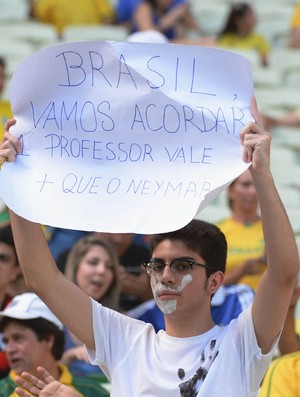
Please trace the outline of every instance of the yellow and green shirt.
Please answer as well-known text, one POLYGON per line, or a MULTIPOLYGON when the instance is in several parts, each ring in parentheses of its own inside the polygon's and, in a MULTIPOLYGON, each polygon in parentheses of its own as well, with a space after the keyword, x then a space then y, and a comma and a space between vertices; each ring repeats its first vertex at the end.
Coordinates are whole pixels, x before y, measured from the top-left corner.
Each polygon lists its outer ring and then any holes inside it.
POLYGON ((8 119, 10 119, 13 117, 11 109, 10 102, 9 101, 1 100, 0 101, 0 142, 1 142, 4 132, 4 125, 8 119))
POLYGON ((109 1, 107 0, 96 0, 92 1, 80 0, 36 0, 33 9, 33 15, 38 19, 45 23, 55 25, 57 31, 61 34, 64 28, 69 25, 79 25, 100 24, 114 19, 114 10, 109 1))
POLYGON ((225 48, 235 48, 243 50, 250 50, 252 49, 258 51, 259 54, 263 55, 267 55, 270 51, 270 46, 266 39, 262 35, 253 32, 248 35, 243 37, 233 33, 227 33, 223 35, 219 38, 219 46, 225 48))
MULTIPOLYGON (((230 272, 243 264, 247 260, 260 258, 264 256, 265 248, 261 219, 252 224, 247 225, 234 221, 231 217, 221 221, 217 224, 224 234, 226 238, 228 246, 228 252, 226 266, 226 272, 230 272)), ((242 277, 239 281, 239 283, 246 284, 256 290, 260 281, 262 275, 265 269, 265 268, 257 275, 249 275, 242 277)))
POLYGON ((296 352, 282 356, 273 361, 269 368, 263 381, 259 397, 300 397, 300 352, 296 352))
MULTIPOLYGON (((65 385, 69 386, 75 390, 83 397, 105 397, 109 396, 109 392, 100 385, 98 381, 88 377, 77 377, 72 375, 69 371, 66 366, 60 365, 59 366, 61 370, 61 377, 57 380, 65 385)), ((17 386, 15 379, 17 375, 14 371, 10 371, 9 375, 7 377, 0 380, 0 397, 17 397, 19 396, 15 393, 15 389, 17 386)))

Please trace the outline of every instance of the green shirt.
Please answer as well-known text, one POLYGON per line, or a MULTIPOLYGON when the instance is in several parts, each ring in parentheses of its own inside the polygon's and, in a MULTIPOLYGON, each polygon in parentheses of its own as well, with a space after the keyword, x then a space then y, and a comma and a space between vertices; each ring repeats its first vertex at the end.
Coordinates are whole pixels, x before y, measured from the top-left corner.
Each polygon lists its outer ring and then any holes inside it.
MULTIPOLYGON (((105 397, 109 396, 109 392, 101 386, 97 380, 86 377, 81 377, 73 376, 69 371, 66 366, 59 365, 62 371, 59 379, 58 380, 62 383, 71 387, 81 394, 84 397, 105 397)), ((0 380, 0 397, 18 397, 14 390, 17 386, 14 380, 17 375, 14 371, 10 371, 9 375, 7 377, 0 380)))

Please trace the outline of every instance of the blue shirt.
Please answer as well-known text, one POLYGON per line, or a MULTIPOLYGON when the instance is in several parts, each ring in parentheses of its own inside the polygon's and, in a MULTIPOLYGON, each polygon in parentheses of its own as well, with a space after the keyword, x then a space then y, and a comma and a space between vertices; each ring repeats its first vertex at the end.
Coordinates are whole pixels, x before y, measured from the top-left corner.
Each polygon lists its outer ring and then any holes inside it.
MULTIPOLYGON (((119 0, 116 10, 117 18, 120 23, 130 22, 132 23, 133 16, 135 11, 137 7, 143 0, 119 0)), ((167 12, 171 10, 178 5, 185 4, 187 0, 173 0, 169 6, 166 11, 167 12)), ((166 35, 165 36, 171 39, 175 37, 175 32, 173 28, 171 28, 166 31, 162 32, 166 35)), ((158 21, 158 17, 154 11, 153 13, 153 22, 155 25, 158 21)), ((133 25, 132 29, 132 33, 138 30, 133 25)))

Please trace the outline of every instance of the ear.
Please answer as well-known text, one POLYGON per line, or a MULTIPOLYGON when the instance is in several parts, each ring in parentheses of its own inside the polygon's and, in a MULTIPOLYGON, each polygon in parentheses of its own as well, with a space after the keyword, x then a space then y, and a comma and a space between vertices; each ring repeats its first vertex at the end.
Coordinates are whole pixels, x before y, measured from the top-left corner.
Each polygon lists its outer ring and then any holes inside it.
POLYGON ((223 283, 224 279, 224 273, 220 271, 217 271, 210 275, 209 279, 208 280, 208 291, 210 294, 211 295, 215 294, 220 287, 223 283))
POLYGON ((47 350, 50 351, 52 351, 53 346, 55 342, 55 336, 53 335, 48 335, 46 339, 44 340, 43 341, 44 345, 45 345, 47 350))

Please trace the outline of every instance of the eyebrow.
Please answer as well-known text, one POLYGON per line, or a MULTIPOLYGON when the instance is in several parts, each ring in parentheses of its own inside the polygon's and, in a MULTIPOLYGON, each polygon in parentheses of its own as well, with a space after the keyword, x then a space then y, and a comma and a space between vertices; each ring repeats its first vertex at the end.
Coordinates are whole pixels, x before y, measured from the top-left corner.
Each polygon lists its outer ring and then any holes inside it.
MULTIPOLYGON (((198 262, 194 259, 196 258, 191 257, 183 256, 185 257, 180 257, 174 258, 169 262, 171 262, 179 260, 193 261, 198 262)), ((164 259, 155 257, 151 257, 153 258, 150 258, 150 260, 154 260, 158 261, 163 262, 165 263, 166 261, 164 259)))
POLYGON ((11 339, 22 338, 24 335, 25 334, 21 331, 16 331, 14 332, 8 337, 3 336, 2 341, 3 343, 7 344, 10 338, 11 339))

